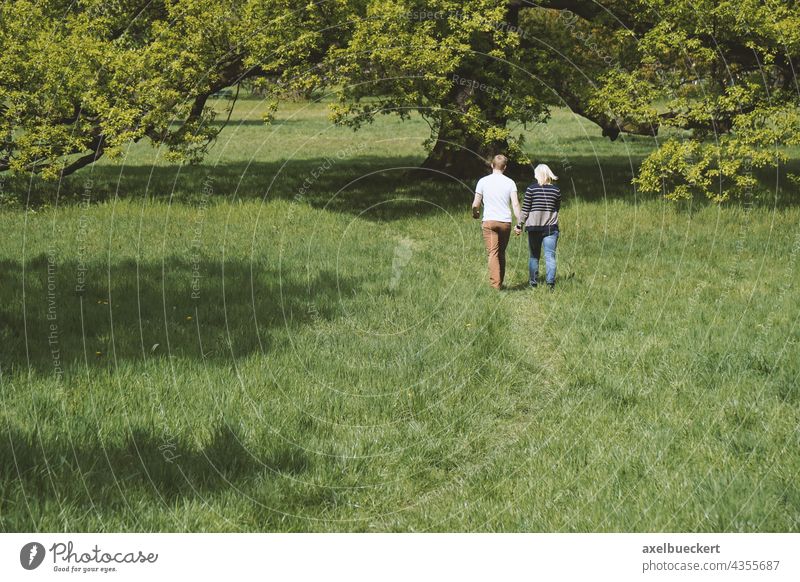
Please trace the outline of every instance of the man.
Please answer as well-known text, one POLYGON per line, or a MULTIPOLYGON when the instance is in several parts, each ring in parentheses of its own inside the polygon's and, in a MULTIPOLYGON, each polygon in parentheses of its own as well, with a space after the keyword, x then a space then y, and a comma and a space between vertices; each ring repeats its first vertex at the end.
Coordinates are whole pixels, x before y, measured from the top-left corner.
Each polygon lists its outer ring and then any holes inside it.
POLYGON ((502 289, 505 272, 505 252, 510 236, 512 224, 512 207, 518 221, 520 216, 520 206, 515 182, 503 174, 509 161, 505 155, 495 155, 491 164, 493 170, 491 174, 480 179, 476 187, 475 195, 472 206, 473 218, 479 218, 481 203, 484 207, 482 225, 482 230, 488 256, 488 264, 490 284, 496 289, 502 289))

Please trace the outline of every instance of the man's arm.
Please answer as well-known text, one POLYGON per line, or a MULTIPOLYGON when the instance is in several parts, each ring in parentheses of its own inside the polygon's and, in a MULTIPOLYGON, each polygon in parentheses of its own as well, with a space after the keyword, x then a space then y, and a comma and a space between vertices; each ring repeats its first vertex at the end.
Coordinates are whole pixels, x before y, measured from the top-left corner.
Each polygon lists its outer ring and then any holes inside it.
POLYGON ((514 190, 511 195, 511 201, 514 214, 518 222, 520 220, 521 210, 518 195, 518 191, 514 190))
POLYGON ((482 201, 482 195, 476 191, 472 205, 472 216, 476 219, 480 217, 480 209, 482 201))

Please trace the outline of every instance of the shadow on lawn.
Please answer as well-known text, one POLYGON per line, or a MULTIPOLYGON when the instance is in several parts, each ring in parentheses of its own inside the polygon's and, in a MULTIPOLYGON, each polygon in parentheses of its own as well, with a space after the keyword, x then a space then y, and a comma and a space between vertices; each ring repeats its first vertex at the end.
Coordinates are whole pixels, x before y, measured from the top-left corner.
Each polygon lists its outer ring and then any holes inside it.
MULTIPOLYGON (((116 197, 134 199, 146 197, 190 204, 199 203, 208 193, 214 200, 296 200, 300 199, 315 208, 358 215, 367 220, 388 221, 438 212, 466 212, 472 200, 474 180, 461 181, 435 172, 416 169, 421 160, 414 157, 390 157, 360 156, 339 160, 335 154, 328 158, 300 159, 273 162, 231 163, 215 166, 207 163, 196 166, 126 166, 102 165, 73 175, 64 180, 58 193, 60 204, 73 204, 80 200, 89 183, 92 201, 105 201, 116 197)), ((567 158, 568 166, 556 160, 545 160, 559 176, 565 203, 617 200, 635 204, 655 197, 635 192, 632 181, 642 159, 623 156, 577 157, 567 158)), ((757 175, 765 191, 773 193, 755 201, 758 205, 783 207, 796 204, 798 199, 794 187, 774 195, 774 173, 757 171, 757 175)), ((55 201, 58 185, 36 182, 30 192, 30 205, 55 201)), ((521 194, 532 179, 530 167, 509 173, 517 183, 521 194)), ((30 182, 17 180, 6 189, 15 192, 23 204, 26 200, 30 182)), ((800 172, 800 161, 792 161, 784 172, 800 172)), ((692 203, 699 206, 710 204, 707 200, 698 198, 692 203)))
MULTIPOLYGON (((165 507, 175 507, 177 501, 194 499, 200 501, 225 490, 239 491, 254 479, 297 478, 310 468, 310 460, 302 450, 277 439, 258 448, 268 452, 257 456, 242 443, 238 435, 228 427, 218 426, 208 444, 202 448, 192 447, 171 437, 158 438, 146 430, 134 428, 121 444, 102 443, 97 437, 79 438, 48 438, 35 431, 31 433, 4 427, 0 432, 0 484, 6 492, 0 502, 0 529, 7 531, 24 531, 34 529, 46 502, 69 508, 67 514, 74 519, 96 512, 99 519, 108 516, 109 511, 124 515, 130 529, 137 529, 137 511, 143 500, 165 507)), ((80 529, 80 523, 72 523, 70 529, 80 529)), ((315 498, 309 497, 306 502, 313 503, 315 498)))
POLYGON ((335 317, 340 311, 340 301, 352 295, 359 287, 359 281, 353 276, 322 271, 308 275, 285 273, 240 261, 217 262, 204 260, 194 263, 175 257, 166 257, 163 265, 123 261, 109 266, 95 263, 79 266, 74 260, 61 263, 48 274, 47 256, 42 255, 25 263, 25 311, 23 315, 22 265, 17 261, 0 260, 0 339, 4 347, 2 357, 3 366, 26 370, 28 366, 44 374, 54 374, 58 363, 64 368, 74 362, 87 362, 91 366, 113 366, 115 360, 140 360, 172 356, 202 360, 223 361, 271 350, 277 333, 281 338, 299 326, 335 317), (76 291, 79 268, 86 268, 84 290, 76 291))

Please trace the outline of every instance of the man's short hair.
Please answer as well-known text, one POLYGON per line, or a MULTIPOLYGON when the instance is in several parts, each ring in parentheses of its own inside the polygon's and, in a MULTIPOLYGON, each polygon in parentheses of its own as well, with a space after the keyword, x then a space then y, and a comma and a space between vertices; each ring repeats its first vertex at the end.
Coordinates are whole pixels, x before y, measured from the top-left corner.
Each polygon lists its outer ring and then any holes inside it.
POLYGON ((504 170, 506 169, 508 162, 508 158, 502 154, 498 154, 493 157, 491 165, 493 169, 504 170))

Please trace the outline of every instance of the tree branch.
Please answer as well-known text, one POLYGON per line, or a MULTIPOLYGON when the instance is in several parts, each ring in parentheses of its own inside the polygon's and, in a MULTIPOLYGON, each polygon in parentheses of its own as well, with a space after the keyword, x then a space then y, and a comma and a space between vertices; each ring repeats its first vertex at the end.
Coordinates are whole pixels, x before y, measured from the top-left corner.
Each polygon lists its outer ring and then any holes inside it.
POLYGON ((95 148, 89 153, 77 159, 62 169, 59 175, 62 178, 73 173, 78 170, 88 165, 96 162, 104 154, 105 146, 104 136, 101 136, 95 148))
MULTIPOLYGON (((567 106, 575 113, 599 126, 602 130, 603 137, 609 137, 611 141, 615 141, 621 133, 625 133, 637 135, 641 135, 653 137, 658 135, 659 128, 659 124, 637 123, 610 118, 601 114, 594 114, 587 109, 582 102, 579 96, 563 86, 557 87, 557 92, 567 106)), ((659 119, 667 119, 673 114, 662 114, 659 119)))

